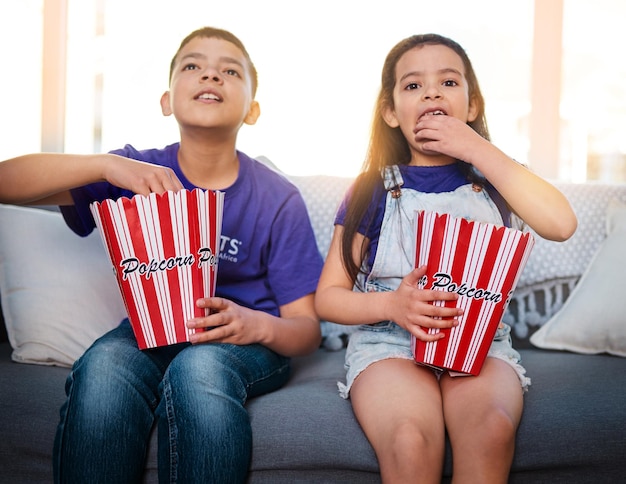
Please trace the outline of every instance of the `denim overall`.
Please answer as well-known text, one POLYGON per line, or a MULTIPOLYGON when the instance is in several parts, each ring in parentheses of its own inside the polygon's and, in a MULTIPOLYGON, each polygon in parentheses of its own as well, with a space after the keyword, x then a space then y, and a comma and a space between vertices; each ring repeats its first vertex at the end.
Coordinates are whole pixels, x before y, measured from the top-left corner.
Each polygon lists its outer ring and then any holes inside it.
MULTIPOLYGON (((385 210, 377 250, 370 274, 361 274, 356 286, 368 292, 396 290, 404 276, 413 270, 414 258, 414 225, 415 211, 428 210, 463 218, 502 225, 502 217, 498 208, 484 188, 470 183, 461 186, 452 192, 425 193, 403 187, 401 171, 395 165, 384 169, 384 186, 387 191, 385 210)), ((361 325, 350 337, 345 360, 346 384, 338 383, 340 394, 343 398, 348 398, 351 385, 356 377, 369 365, 382 359, 399 358, 412 360, 410 334, 392 321, 383 321, 375 324, 361 325)), ((497 357, 509 363, 515 370, 524 389, 531 383, 525 375, 525 370, 520 364, 520 354, 511 346, 510 327, 501 322, 488 353, 488 357, 497 357)))

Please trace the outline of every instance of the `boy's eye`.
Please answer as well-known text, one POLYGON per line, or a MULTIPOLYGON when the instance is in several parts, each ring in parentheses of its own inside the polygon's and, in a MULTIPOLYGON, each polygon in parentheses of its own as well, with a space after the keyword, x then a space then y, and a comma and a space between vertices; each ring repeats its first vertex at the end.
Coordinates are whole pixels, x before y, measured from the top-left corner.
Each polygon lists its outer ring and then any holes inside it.
POLYGON ((196 64, 190 63, 185 65, 184 65, 182 69, 183 71, 192 70, 198 69, 198 66, 196 64))
POLYGON ((233 76, 240 77, 240 75, 238 71, 234 69, 226 69, 225 71, 229 76, 233 76))

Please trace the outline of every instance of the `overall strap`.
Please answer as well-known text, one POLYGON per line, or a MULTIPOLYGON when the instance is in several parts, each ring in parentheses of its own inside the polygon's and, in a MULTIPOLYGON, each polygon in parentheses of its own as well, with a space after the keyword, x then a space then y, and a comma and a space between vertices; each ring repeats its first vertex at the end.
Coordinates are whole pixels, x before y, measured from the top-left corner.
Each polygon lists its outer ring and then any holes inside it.
POLYGON ((509 228, 512 226, 511 217, 511 211, 508 206, 505 200, 499 192, 489 183, 485 183, 485 187, 490 197, 493 201, 498 209, 501 215, 503 222, 504 226, 509 228))
POLYGON ((401 195, 401 188, 404 183, 403 178, 399 169, 398 165, 391 165, 384 168, 382 175, 384 182, 384 186, 387 191, 391 193, 393 198, 399 198, 401 195))

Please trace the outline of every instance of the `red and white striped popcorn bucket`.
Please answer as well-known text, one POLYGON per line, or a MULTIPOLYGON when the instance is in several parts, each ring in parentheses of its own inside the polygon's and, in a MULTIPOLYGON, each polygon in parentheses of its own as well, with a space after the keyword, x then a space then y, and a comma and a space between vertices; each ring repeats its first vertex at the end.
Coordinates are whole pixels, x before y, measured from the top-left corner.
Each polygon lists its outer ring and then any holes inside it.
POLYGON ((192 318, 207 315, 207 311, 196 306, 197 299, 214 296, 215 290, 223 211, 223 192, 196 189, 132 197, 91 203, 90 208, 112 264, 139 348, 143 349, 186 342, 194 331, 187 328, 185 322, 192 318))
POLYGON ((464 312, 459 318, 459 325, 453 328, 445 329, 429 328, 428 333, 445 332, 445 337, 433 342, 424 342, 412 336, 412 348, 415 360, 419 363, 461 374, 478 375, 481 369, 496 331, 534 244, 533 234, 497 225, 470 221, 463 218, 427 211, 418 211, 416 217, 415 267, 427 265, 427 273, 418 286, 425 289, 455 292, 460 295, 456 301, 438 302, 433 304, 462 308, 464 312))

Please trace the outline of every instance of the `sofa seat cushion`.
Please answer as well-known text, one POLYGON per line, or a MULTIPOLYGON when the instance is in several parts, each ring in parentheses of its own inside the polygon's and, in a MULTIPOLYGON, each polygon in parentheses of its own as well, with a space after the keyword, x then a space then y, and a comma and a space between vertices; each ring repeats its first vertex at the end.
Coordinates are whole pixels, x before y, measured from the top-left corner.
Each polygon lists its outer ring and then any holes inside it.
POLYGON ((250 401, 248 405, 253 425, 253 455, 252 466, 253 470, 274 469, 288 469, 310 471, 321 468, 343 469, 379 473, 375 455, 354 416, 350 401, 340 398, 336 382, 346 380, 343 366, 345 351, 329 351, 322 349, 310 356, 293 360, 293 375, 287 386, 278 391, 250 401))
MULTIPOLYGON (((577 482, 577 477, 600 471, 599 475, 616 477, 626 472, 626 465, 621 456, 626 455, 626 440, 623 435, 626 418, 626 362, 623 358, 601 355, 581 355, 564 352, 529 349, 521 350, 522 360, 533 383, 525 396, 525 410, 517 436, 516 452, 512 469, 517 477, 512 477, 511 482, 523 482, 526 474, 551 480, 570 472, 570 482, 577 482)), ((254 471, 287 469, 312 472, 316 469, 358 469, 370 472, 378 470, 375 456, 353 415, 350 403, 338 397, 336 381, 344 379, 343 361, 344 351, 332 352, 321 350, 311 356, 295 360, 293 378, 285 388, 275 393, 250 402, 249 407, 253 421, 254 452, 252 466, 254 471)), ((449 477, 453 468, 449 443, 444 474, 449 477)))
POLYGON ((623 458, 626 453, 625 425, 626 421, 626 359, 608 355, 584 355, 565 352, 532 349, 521 350, 522 362, 533 382, 525 396, 525 406, 521 424, 518 431, 513 469, 517 472, 531 472, 535 483, 542 475, 546 482, 593 482, 600 478, 621 480, 626 472, 626 463, 623 458))
MULTIPOLYGON (((626 419, 626 359, 607 355, 587 355, 532 349, 520 351, 532 383, 525 397, 525 410, 518 433, 511 482, 589 482, 590 476, 619 479, 626 473, 624 426, 626 419)), ((344 351, 331 352, 321 348, 311 356, 294 359, 292 378, 284 388, 274 393, 250 400, 248 404, 253 428, 253 452, 251 482, 378 482, 377 464, 374 453, 354 418, 350 403, 338 396, 336 382, 344 377, 343 362, 344 351)), ((63 388, 68 369, 14 363, 10 359, 11 347, 3 342, 0 346, 0 410, 5 417, 0 422, 0 464, 5 482, 50 482, 52 445, 60 407, 64 399, 63 388)), ((146 482, 156 482, 156 438, 152 439, 147 465, 146 482)), ((451 455, 448 451, 445 464, 447 477, 451 472, 451 455)))

